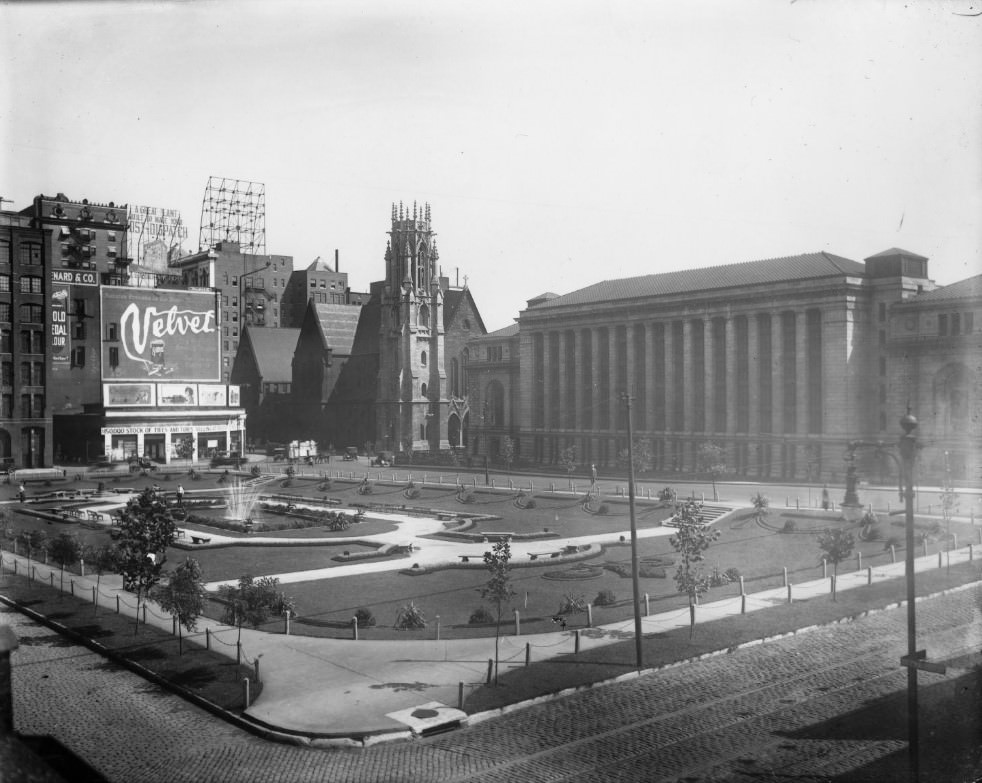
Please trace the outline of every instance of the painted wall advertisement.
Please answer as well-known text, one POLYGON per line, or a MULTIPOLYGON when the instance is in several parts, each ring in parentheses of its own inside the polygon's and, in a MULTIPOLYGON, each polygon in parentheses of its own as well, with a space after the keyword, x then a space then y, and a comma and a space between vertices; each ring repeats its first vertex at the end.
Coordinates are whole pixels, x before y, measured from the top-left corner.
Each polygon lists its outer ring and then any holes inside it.
POLYGON ((71 350, 68 315, 69 291, 68 286, 53 286, 51 297, 51 325, 50 344, 53 368, 69 367, 71 350))
POLYGON ((212 292, 102 287, 103 379, 109 381, 219 381, 221 369, 220 342, 215 296, 212 292), (106 339, 113 334, 117 339, 106 339))
POLYGON ((117 407, 144 406, 155 406, 155 388, 153 383, 112 383, 104 385, 104 398, 106 406, 117 407))

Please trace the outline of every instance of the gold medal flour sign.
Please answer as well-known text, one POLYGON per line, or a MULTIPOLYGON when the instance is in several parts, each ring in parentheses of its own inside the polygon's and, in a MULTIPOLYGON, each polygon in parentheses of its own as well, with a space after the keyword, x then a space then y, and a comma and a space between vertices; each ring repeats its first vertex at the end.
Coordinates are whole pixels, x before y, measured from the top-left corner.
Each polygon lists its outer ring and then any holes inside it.
POLYGON ((220 379, 221 368, 220 341, 215 296, 213 292, 154 289, 102 288, 103 354, 104 380, 216 381, 220 379))

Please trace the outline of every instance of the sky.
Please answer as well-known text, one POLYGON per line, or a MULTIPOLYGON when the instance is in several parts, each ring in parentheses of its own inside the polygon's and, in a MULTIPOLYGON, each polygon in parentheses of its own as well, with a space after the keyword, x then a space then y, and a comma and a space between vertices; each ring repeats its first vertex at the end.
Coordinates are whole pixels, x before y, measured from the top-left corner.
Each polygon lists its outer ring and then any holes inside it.
POLYGON ((392 203, 429 203, 444 275, 469 286, 489 332, 510 325, 529 300, 547 291, 562 294, 608 279, 824 251, 858 260, 895 246, 929 257, 930 276, 942 285, 982 272, 982 9, 978 0, 801 0, 562 2, 298 2, 0 2, 0 195, 21 210, 39 193, 179 209, 189 230, 187 250, 197 250, 202 199, 210 176, 265 184, 267 252, 293 256, 296 269, 338 255, 355 291, 382 277, 392 203))

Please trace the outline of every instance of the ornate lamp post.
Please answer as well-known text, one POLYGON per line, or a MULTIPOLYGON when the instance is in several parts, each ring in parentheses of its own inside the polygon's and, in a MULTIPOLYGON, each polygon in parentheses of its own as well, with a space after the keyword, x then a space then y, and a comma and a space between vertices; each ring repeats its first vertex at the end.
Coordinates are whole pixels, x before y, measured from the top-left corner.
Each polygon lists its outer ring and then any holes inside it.
POLYGON ((908 668, 907 705, 909 768, 911 781, 919 780, 919 733, 918 718, 917 673, 919 669, 941 674, 945 673, 945 665, 927 661, 926 650, 916 650, 916 622, 914 560, 914 467, 917 445, 914 431, 919 424, 908 408, 907 412, 899 421, 904 432, 896 445, 899 456, 889 449, 894 445, 882 442, 850 441, 847 447, 847 459, 851 466, 856 448, 873 447, 878 453, 893 460, 899 469, 899 494, 905 505, 905 559, 908 645, 907 654, 901 658, 901 665, 908 668))

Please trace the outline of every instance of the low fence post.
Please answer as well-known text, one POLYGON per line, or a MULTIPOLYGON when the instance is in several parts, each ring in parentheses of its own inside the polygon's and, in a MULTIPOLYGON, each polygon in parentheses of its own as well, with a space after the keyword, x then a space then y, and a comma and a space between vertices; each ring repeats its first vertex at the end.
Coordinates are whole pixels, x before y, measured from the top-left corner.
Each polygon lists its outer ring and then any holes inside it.
POLYGON ((241 665, 241 655, 242 649, 240 641, 236 641, 236 661, 237 665, 241 665))
POLYGON ((587 607, 587 627, 592 628, 593 624, 593 608, 592 603, 588 603, 586 609, 587 607))
POLYGON ((116 601, 116 613, 119 614, 120 612, 120 599, 119 595, 115 595, 116 601))
POLYGON ((862 553, 857 551, 856 556, 857 554, 857 570, 862 570, 862 553))
POLYGON ((486 682, 487 685, 490 685, 492 681, 493 670, 494 664, 494 660, 489 658, 488 660, 488 664, 486 682))
POLYGON ((741 596, 745 595, 745 587, 744 578, 741 574, 741 576, 739 576, 739 582, 740 594, 741 596))
POLYGON ((246 709, 250 706, 250 682, 248 677, 243 677, 243 697, 246 709))
POLYGON ((359 638, 358 626, 358 622, 357 617, 352 617, 352 639, 357 642, 359 638))
POLYGON ((440 617, 439 615, 435 615, 435 638, 438 642, 440 639, 440 629, 441 631, 440 617))
POLYGON ((458 710, 463 710, 464 694, 464 683, 460 680, 458 687, 458 710))
POLYGON ((580 630, 576 629, 574 632, 574 653, 577 654, 580 652, 580 630))
POLYGON ((789 583, 788 578, 788 571, 787 567, 783 567, 783 582, 784 586, 788 586, 789 583))
POLYGON ((284 613, 285 623, 284 627, 284 631, 285 635, 290 635, 291 631, 291 627, 290 623, 291 619, 291 613, 288 608, 284 613))
POLYGON ((747 597, 745 593, 741 593, 741 615, 746 614, 746 605, 747 597))
POLYGON ((938 568, 942 568, 943 566, 943 555, 942 551, 939 550, 938 555, 938 568))
POLYGON ((97 590, 95 586, 92 586, 91 591, 92 589, 92 601, 95 607, 97 608, 97 590))
POLYGON ((143 624, 146 625, 147 621, 147 604, 145 601, 142 606, 143 620, 143 624))
POLYGON ((973 543, 969 542, 968 547, 969 562, 972 562, 974 558, 974 547, 973 543))
POLYGON ((894 544, 890 544, 891 561, 892 563, 896 563, 896 549, 894 544))
POLYGON ((828 578, 827 567, 828 564, 826 559, 822 558, 823 579, 828 578))
POLYGON ((206 627, 205 631, 206 645, 206 650, 211 650, 211 645, 210 638, 211 634, 210 629, 206 627))
POLYGON ((790 604, 792 603, 792 585, 789 583, 787 586, 787 603, 790 604))
POLYGON ((260 675, 260 661, 258 656, 254 661, 254 668, 255 680, 258 685, 261 682, 260 675))
POLYGON ((80 562, 80 576, 84 577, 85 575, 85 563, 84 559, 80 559, 79 564, 80 562))
POLYGON ((531 658, 531 644, 527 642, 525 648, 525 665, 527 668, 530 664, 531 658))
POLYGON ((867 570, 867 584, 870 585, 872 584, 872 567, 868 565, 867 570))
POLYGON ((646 617, 650 615, 650 598, 647 592, 644 594, 645 612, 646 617))
POLYGON ((520 612, 519 608, 514 610, 515 633, 516 637, 521 635, 520 612))
POLYGON ((74 580, 70 578, 70 593, 73 598, 75 594, 74 591, 74 580))

